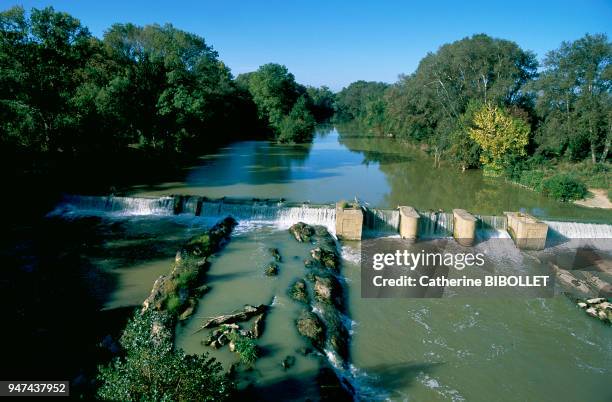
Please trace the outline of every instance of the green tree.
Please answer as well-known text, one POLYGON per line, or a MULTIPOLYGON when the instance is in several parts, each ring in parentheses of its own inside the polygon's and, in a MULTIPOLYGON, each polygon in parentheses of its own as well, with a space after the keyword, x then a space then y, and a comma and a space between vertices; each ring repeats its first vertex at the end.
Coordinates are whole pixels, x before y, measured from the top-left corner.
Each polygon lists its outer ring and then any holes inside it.
MULTIPOLYGON (((517 105, 526 110, 531 110, 531 94, 524 92, 524 85, 536 76, 537 63, 534 55, 521 49, 516 43, 479 34, 442 46, 437 52, 428 54, 420 63, 415 73, 400 78, 399 82, 387 91, 385 95, 389 130, 398 136, 426 142, 436 157, 441 157, 454 147, 451 158, 463 160, 460 164, 465 167, 466 155, 458 156, 457 150, 460 145, 454 141, 466 141, 466 136, 457 135, 461 130, 461 118, 466 112, 470 102, 490 103, 508 106, 517 105)), ((469 157, 467 165, 471 165, 473 159, 469 157)))
POLYGON ((525 121, 510 115, 501 108, 490 104, 486 104, 474 113, 473 122, 473 127, 469 128, 470 137, 483 149, 479 158, 491 174, 500 174, 507 167, 514 157, 526 155, 526 147, 529 141, 530 128, 525 121))
POLYGON ((315 120, 310 109, 311 101, 308 97, 306 88, 296 82, 294 77, 285 66, 272 63, 261 66, 257 71, 237 76, 237 84, 248 89, 257 108, 259 119, 267 123, 279 142, 301 142, 311 138, 315 120))
POLYGON ((388 87, 388 84, 378 82, 356 81, 340 91, 336 96, 336 118, 339 120, 363 119, 366 114, 366 105, 373 100, 381 99, 385 91, 388 87))
POLYGON ((164 332, 165 325, 170 318, 166 314, 150 310, 142 314, 137 313, 128 324, 120 341, 125 353, 124 357, 117 358, 108 365, 99 367, 98 379, 101 384, 98 390, 98 397, 105 400, 142 401, 218 401, 227 400, 233 390, 233 384, 223 372, 220 363, 206 355, 187 355, 181 350, 174 350, 171 339, 172 335, 164 332))
POLYGON ((587 35, 573 42, 563 42, 559 49, 549 52, 544 61, 544 70, 532 87, 537 96, 536 109, 541 120, 536 137, 537 144, 540 152, 559 156, 565 154, 571 159, 579 160, 589 156, 594 164, 598 159, 603 162, 607 159, 612 137, 612 94, 612 45, 604 34, 587 35))

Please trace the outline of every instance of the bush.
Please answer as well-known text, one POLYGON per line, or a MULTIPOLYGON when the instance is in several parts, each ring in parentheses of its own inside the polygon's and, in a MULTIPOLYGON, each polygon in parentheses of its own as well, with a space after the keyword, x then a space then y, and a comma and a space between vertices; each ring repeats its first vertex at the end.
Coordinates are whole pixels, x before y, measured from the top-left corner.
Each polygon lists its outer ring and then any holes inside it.
POLYGON ((588 193, 586 185, 581 181, 572 176, 565 174, 557 174, 545 180, 542 184, 542 189, 544 193, 554 198, 565 202, 584 198, 588 193))
POLYGON ((240 335, 235 332, 231 332, 230 339, 235 343, 235 351, 239 356, 241 362, 248 366, 252 366, 255 362, 258 357, 258 349, 256 343, 253 339, 245 337, 240 335))
POLYGON ((519 177, 518 182, 523 185, 533 189, 536 191, 542 191, 542 186, 544 179, 544 175, 545 175, 543 171, 535 170, 527 170, 521 172, 519 177))
POLYGON ((180 298, 177 294, 171 294, 166 300, 165 304, 166 310, 170 313, 174 315, 177 315, 182 305, 180 298))
POLYGON ((120 341, 121 345, 125 352, 125 356, 114 360, 109 365, 99 367, 98 379, 101 384, 98 390, 98 398, 105 400, 140 401, 153 400, 176 400, 221 401, 228 400, 235 386, 224 373, 220 363, 206 355, 186 355, 182 350, 173 348, 171 333, 164 337, 159 337, 159 326, 167 329, 168 315, 150 310, 143 314, 136 313, 133 319, 128 324, 120 341))

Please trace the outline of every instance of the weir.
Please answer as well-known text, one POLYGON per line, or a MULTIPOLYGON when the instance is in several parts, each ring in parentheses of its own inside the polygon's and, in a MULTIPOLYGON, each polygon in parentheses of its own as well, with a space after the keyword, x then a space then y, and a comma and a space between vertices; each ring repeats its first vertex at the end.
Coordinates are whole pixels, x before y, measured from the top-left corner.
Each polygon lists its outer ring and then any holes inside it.
MULTIPOLYGON (((156 215, 160 216, 187 215, 199 216, 207 218, 220 218, 230 215, 240 221, 263 222, 272 223, 284 229, 299 221, 313 225, 323 225, 336 235, 337 212, 334 204, 315 205, 306 203, 298 203, 281 200, 242 199, 236 198, 212 199, 194 196, 136 197, 116 196, 94 196, 66 195, 50 215, 81 215, 136 216, 156 215)), ((399 209, 382 209, 362 206, 363 215, 362 236, 367 238, 399 235, 401 222, 399 209)), ((612 225, 588 223, 545 220, 541 221, 548 226, 548 234, 558 238, 577 239, 612 239, 612 225)), ((417 239, 452 237, 454 229, 453 213, 441 211, 415 211, 418 215, 417 239)), ((506 216, 491 216, 474 214, 476 221, 476 232, 505 233, 508 229, 508 221, 506 216)))

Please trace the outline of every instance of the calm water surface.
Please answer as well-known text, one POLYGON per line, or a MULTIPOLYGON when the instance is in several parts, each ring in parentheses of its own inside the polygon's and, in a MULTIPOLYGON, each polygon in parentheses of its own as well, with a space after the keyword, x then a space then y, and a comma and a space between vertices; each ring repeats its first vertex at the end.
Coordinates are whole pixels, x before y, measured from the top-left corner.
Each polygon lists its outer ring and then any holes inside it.
POLYGON ((129 191, 136 195, 190 194, 210 197, 283 198, 296 202, 331 203, 342 199, 351 200, 357 197, 373 206, 391 208, 407 204, 424 210, 463 208, 479 214, 498 214, 510 210, 524 210, 539 216, 569 220, 582 220, 612 223, 612 212, 557 202, 535 192, 507 182, 502 179, 484 177, 480 171, 461 172, 455 167, 444 165, 440 168, 433 168, 433 160, 421 151, 394 139, 366 136, 350 129, 338 131, 334 128, 318 132, 312 145, 279 145, 264 141, 245 141, 233 143, 214 154, 201 157, 199 164, 187 170, 174 181, 133 187, 129 191))

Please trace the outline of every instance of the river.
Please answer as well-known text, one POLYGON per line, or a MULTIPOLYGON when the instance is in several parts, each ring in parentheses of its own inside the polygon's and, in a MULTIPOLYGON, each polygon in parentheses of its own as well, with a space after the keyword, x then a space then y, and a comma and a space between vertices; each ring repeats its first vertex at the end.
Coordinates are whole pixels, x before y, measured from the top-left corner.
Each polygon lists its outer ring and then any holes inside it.
MULTIPOLYGON (((339 370, 363 400, 450 401, 532 400, 545 401, 608 401, 612 399, 612 330, 578 309, 563 295, 547 299, 462 298, 458 299, 361 299, 359 242, 347 242, 342 249, 350 343, 350 369, 339 370)), ((460 172, 447 166, 434 170, 432 160, 420 150, 392 139, 372 138, 346 128, 320 129, 311 145, 278 145, 263 141, 239 141, 206 156, 168 182, 136 184, 124 190, 132 197, 184 194, 212 197, 271 198, 325 204, 357 197, 370 205, 386 209, 408 204, 422 210, 462 208, 482 215, 498 215, 507 210, 523 210, 550 220, 612 223, 611 212, 555 202, 542 195, 498 179, 484 178, 479 171, 460 172)), ((173 215, 169 201, 115 200, 77 197, 64 200, 47 219, 33 240, 26 230, 20 232, 24 245, 10 255, 25 271, 62 265, 61 278, 70 278, 60 288, 62 303, 48 306, 48 311, 23 313, 42 318, 43 333, 26 339, 34 345, 51 332, 58 345, 87 344, 83 349, 92 348, 111 330, 101 328, 87 329, 88 338, 78 340, 79 320, 74 311, 58 325, 45 322, 44 313, 72 308, 71 289, 77 289, 91 307, 75 307, 84 314, 105 314, 138 305, 150 290, 155 277, 170 270, 175 250, 182 241, 212 225, 214 216, 173 215)), ((231 312, 244 304, 274 303, 263 336, 258 342, 264 353, 240 386, 255 385, 254 396, 260 400, 304 399, 317 393, 314 377, 326 356, 300 355, 297 351, 305 346, 292 324, 299 308, 287 297, 287 286, 305 273, 302 260, 309 247, 294 241, 285 229, 293 222, 304 217, 333 229, 333 220, 325 212, 297 209, 268 220, 240 215, 240 223, 228 246, 213 260, 206 280, 212 289, 203 296, 194 317, 177 327, 176 344, 193 354, 212 350, 201 343, 206 334, 196 332, 200 323, 208 316, 231 312), (278 248, 283 257, 278 278, 263 275, 270 247, 278 248), (297 357, 295 366, 286 370, 279 363, 288 355, 297 357)), ((211 351, 227 368, 236 356, 225 349, 211 351)), ((23 360, 22 374, 37 357, 35 345, 23 360)), ((71 364, 79 366, 79 351, 69 352, 71 364)), ((59 359, 58 351, 42 356, 59 359)), ((97 320, 91 317, 83 321, 85 326, 97 320)), ((44 341, 41 347, 50 349, 54 346, 44 341)), ((519 262, 523 254, 515 250, 519 262)))

